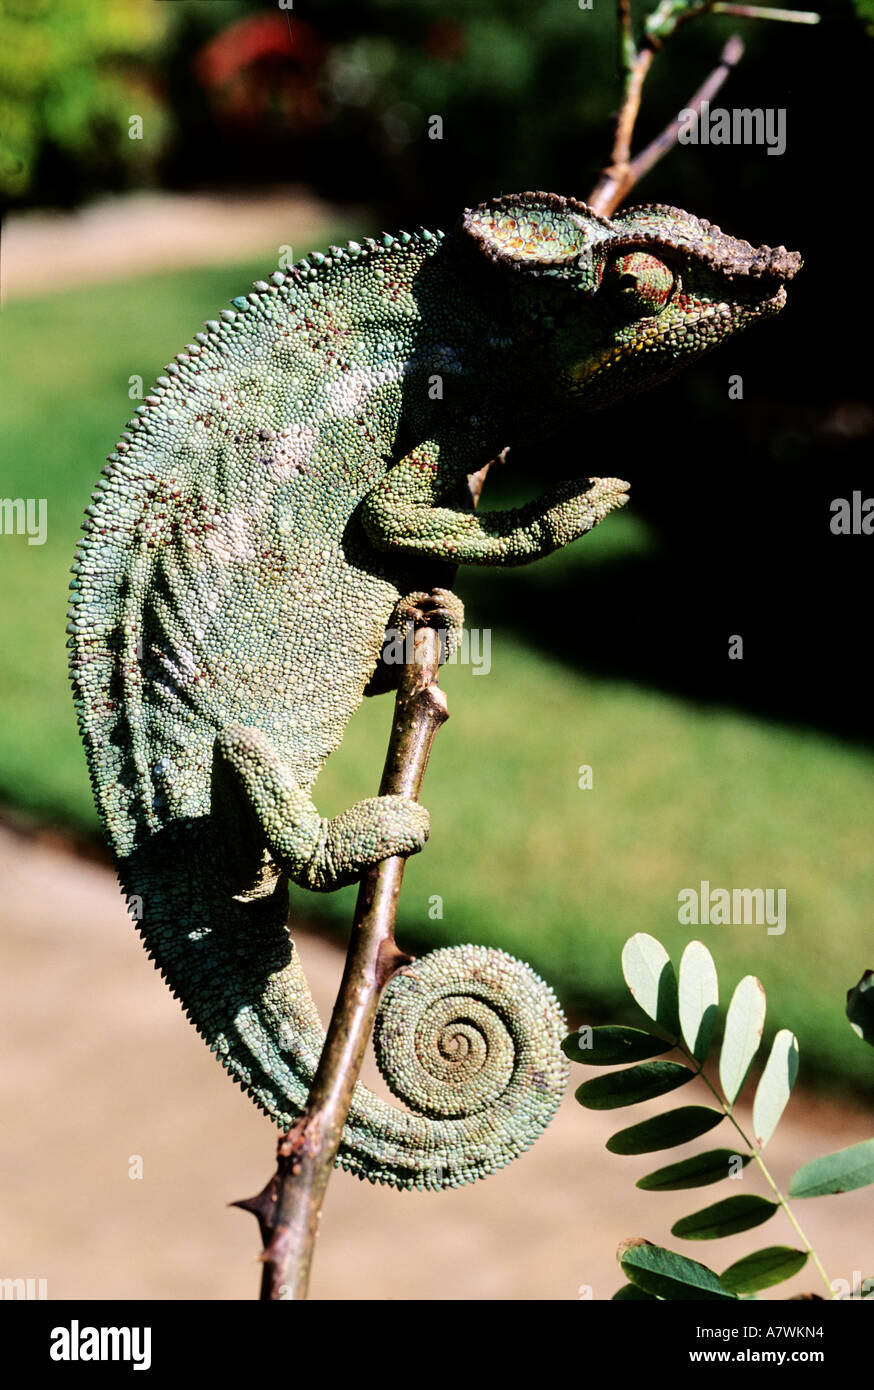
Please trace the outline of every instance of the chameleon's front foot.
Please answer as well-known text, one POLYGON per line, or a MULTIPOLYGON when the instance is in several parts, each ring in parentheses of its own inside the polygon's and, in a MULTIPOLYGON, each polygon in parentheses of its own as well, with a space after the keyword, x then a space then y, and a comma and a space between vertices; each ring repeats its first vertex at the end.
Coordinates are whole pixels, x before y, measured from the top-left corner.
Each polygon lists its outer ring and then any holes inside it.
POLYGON ((542 500, 543 511, 542 524, 546 549, 558 549, 588 533, 611 512, 625 505, 628 500, 628 483, 620 479, 611 477, 572 480, 558 485, 546 493, 542 500))
POLYGON ((408 639, 416 627, 429 627, 437 630, 440 637, 440 665, 449 660, 457 648, 464 621, 464 607, 460 598, 449 589, 436 587, 429 591, 414 591, 404 596, 397 604, 387 627, 385 639, 378 664, 364 692, 367 697, 396 689, 403 664, 409 659, 408 639))
POLYGON ((626 504, 628 484, 618 478, 589 478, 560 484, 539 498, 513 510, 477 513, 435 505, 433 479, 439 466, 439 449, 433 440, 397 463, 361 503, 361 521, 365 532, 376 549, 403 551, 453 564, 478 564, 504 567, 524 564, 549 554, 584 535, 612 511, 626 504))

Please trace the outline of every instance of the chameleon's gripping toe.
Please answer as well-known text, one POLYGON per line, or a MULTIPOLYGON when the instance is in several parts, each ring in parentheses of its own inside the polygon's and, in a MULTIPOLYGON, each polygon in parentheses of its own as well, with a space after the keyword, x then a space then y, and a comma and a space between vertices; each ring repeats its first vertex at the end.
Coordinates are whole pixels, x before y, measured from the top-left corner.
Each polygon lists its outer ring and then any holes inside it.
POLYGON ((551 989, 525 964, 499 950, 469 945, 438 950, 415 962, 411 972, 397 975, 387 987, 377 1018, 374 1039, 379 1067, 392 1092, 416 1113, 410 1114, 384 1102, 358 1085, 338 1158, 339 1165, 370 1180, 405 1188, 453 1188, 493 1173, 529 1148, 551 1120, 564 1092, 569 1067, 559 1045, 567 1030, 562 1012, 551 989))

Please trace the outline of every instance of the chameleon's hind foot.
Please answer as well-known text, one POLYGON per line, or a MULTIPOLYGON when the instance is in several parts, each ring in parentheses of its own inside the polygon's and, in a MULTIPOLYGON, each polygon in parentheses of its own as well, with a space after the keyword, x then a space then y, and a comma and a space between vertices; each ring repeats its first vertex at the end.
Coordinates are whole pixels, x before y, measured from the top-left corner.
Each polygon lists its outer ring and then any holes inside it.
POLYGON ((305 885, 317 889, 329 889, 358 879, 364 869, 394 855, 408 856, 422 850, 430 834, 430 819, 428 811, 415 800, 401 795, 385 795, 361 800, 343 813, 326 822, 327 832, 320 864, 312 866, 313 881, 305 885))
POLYGON ((427 810, 413 799, 395 795, 366 798, 332 819, 321 818, 307 790, 298 785, 267 736, 257 728, 234 723, 221 731, 215 741, 213 772, 213 812, 228 859, 234 865, 235 897, 256 894, 263 872, 263 855, 265 846, 270 862, 297 884, 318 891, 328 891, 357 881, 366 868, 393 855, 409 855, 423 849, 431 828, 427 810), (252 883, 242 883, 244 864, 252 883))

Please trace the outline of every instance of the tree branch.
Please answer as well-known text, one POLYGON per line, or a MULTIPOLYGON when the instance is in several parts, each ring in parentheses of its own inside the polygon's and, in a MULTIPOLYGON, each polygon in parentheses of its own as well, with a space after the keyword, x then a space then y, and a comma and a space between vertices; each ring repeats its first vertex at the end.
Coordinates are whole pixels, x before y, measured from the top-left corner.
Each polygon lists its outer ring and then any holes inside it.
MULTIPOLYGON (((406 859, 395 855, 367 871, 361 881, 343 977, 305 1111, 279 1142, 276 1173, 258 1197, 234 1203, 257 1216, 264 1246, 261 1300, 305 1299, 323 1199, 333 1167, 382 990, 395 973, 411 964, 412 958, 399 951, 394 939, 394 922, 406 859)), ((402 669, 380 793, 418 797, 435 733, 448 716, 445 696, 437 683, 440 641, 435 629, 421 627, 415 633, 413 658, 402 669)))
MULTIPOLYGON (((717 66, 689 101, 686 110, 699 113, 704 102, 712 100, 727 78, 731 70, 741 59, 745 51, 743 43, 738 35, 732 35, 725 44, 717 66)), ((677 142, 684 123, 677 117, 668 124, 661 133, 628 164, 628 182, 626 192, 646 174, 677 142)))
MULTIPOLYGON (((611 158, 586 201, 595 212, 605 217, 613 213, 639 179, 676 144, 681 123, 676 119, 635 158, 631 158, 631 145, 641 102, 643 86, 655 55, 679 27, 705 14, 716 13, 739 17, 811 24, 818 23, 821 16, 812 12, 768 8, 720 0, 707 0, 702 4, 678 4, 676 0, 663 0, 647 19, 644 38, 637 48, 632 33, 629 0, 617 0, 620 62, 624 75, 623 100, 617 118, 611 158)), ((699 110, 703 101, 711 99, 743 54, 743 43, 735 34, 726 43, 718 66, 694 95, 686 109, 699 110)))

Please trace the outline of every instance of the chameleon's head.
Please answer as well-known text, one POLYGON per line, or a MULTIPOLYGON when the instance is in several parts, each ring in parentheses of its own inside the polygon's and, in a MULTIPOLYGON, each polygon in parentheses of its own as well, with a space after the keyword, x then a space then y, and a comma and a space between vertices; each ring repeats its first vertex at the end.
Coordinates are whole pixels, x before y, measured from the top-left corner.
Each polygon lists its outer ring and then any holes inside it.
POLYGON ((802 264, 799 256, 782 248, 754 247, 680 210, 658 204, 627 209, 607 221, 577 201, 542 192, 501 197, 464 213, 461 231, 505 274, 521 338, 548 355, 562 391, 583 408, 595 408, 660 382, 749 323, 779 312, 786 300, 785 286, 802 264))

